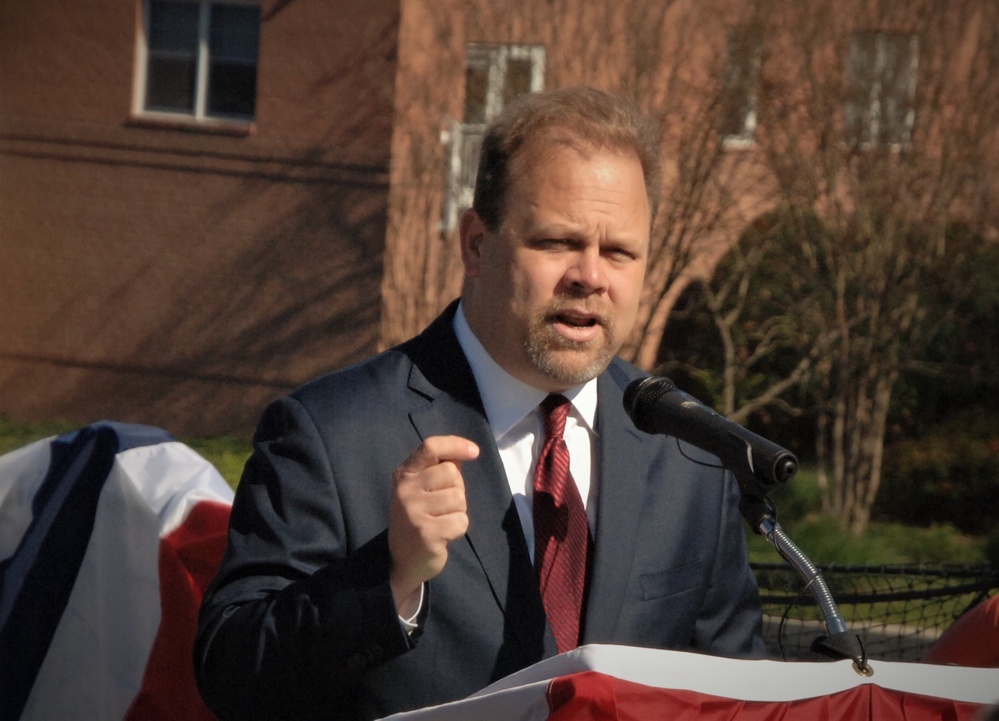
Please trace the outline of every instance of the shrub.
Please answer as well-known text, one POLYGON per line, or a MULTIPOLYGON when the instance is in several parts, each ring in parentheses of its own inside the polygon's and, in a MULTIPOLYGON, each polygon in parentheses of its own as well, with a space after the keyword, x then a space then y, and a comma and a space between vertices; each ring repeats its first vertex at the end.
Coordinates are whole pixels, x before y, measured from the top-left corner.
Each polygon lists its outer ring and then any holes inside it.
POLYGON ((875 518, 925 526, 937 523, 949 523, 965 533, 986 534, 998 526, 996 510, 999 506, 999 418, 987 409, 973 407, 954 414, 943 422, 934 426, 921 438, 898 441, 886 447, 883 486, 873 510, 875 518))
MULTIPOLYGON (((896 523, 873 523, 861 537, 852 537, 834 518, 827 516, 814 516, 803 521, 782 524, 788 536, 812 562, 821 565, 835 564, 840 565, 977 565, 986 562, 987 550, 982 540, 960 533, 952 525, 942 524, 924 528, 907 526, 896 523)), ((753 562, 764 563, 780 562, 780 555, 765 539, 756 536, 750 539, 750 557, 753 562)))

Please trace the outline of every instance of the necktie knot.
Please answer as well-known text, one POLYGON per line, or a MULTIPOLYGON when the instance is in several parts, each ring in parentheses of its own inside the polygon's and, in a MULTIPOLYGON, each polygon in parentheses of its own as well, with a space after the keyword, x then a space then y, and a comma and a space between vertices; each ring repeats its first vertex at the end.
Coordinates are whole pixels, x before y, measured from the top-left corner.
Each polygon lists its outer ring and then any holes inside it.
POLYGON ((570 401, 566 397, 559 394, 549 394, 540 405, 545 427, 545 435, 546 441, 563 438, 567 418, 571 405, 570 401))

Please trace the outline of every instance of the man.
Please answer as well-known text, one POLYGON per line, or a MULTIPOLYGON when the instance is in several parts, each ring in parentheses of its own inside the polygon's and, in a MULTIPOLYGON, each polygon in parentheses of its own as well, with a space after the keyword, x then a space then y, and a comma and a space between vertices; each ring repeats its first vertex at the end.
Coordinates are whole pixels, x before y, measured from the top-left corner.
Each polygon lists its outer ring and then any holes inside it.
POLYGON ((461 698, 516 670, 581 643, 613 643, 685 649, 735 656, 762 655, 757 587, 748 567, 733 478, 695 449, 637 431, 622 410, 623 389, 641 372, 613 357, 634 325, 643 283, 658 185, 658 136, 630 105, 594 89, 572 89, 525 97, 494 123, 485 137, 473 208, 462 216, 459 233, 466 280, 460 297, 425 332, 398 348, 308 384, 266 410, 234 502, 227 554, 202 610, 196 654, 199 683, 206 702, 222 718, 371 718, 461 698), (550 413, 561 421, 543 421, 538 406, 550 413))

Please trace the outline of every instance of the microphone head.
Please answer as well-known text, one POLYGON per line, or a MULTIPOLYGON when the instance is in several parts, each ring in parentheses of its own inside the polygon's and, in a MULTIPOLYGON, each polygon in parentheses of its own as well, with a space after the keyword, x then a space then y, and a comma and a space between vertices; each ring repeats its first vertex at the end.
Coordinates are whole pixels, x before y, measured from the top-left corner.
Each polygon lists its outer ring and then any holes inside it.
POLYGON ((647 377, 631 382, 626 389, 623 400, 625 409, 637 429, 647 433, 668 435, 714 455, 734 474, 744 494, 762 498, 777 484, 787 482, 797 472, 797 461, 793 454, 770 441, 727 419, 708 406, 678 389, 670 379, 663 377, 647 377))
POLYGON ((623 401, 626 412, 636 426, 641 430, 654 433, 649 412, 660 398, 667 393, 678 389, 669 378, 650 376, 632 381, 625 390, 623 401))

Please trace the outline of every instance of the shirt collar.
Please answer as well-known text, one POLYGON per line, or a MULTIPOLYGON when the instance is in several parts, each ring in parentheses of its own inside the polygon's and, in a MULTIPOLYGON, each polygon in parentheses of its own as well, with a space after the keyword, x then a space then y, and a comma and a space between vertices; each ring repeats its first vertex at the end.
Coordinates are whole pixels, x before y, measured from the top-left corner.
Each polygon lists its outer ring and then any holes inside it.
MULTIPOLYGON (((459 303, 453 322, 454 330, 471 368, 495 439, 500 439, 528 414, 536 409, 548 393, 524 383, 507 372, 489 355, 471 329, 459 303)), ((594 427, 597 402, 597 383, 595 378, 583 384, 568 389, 562 393, 572 402, 575 413, 592 432, 594 427)))

